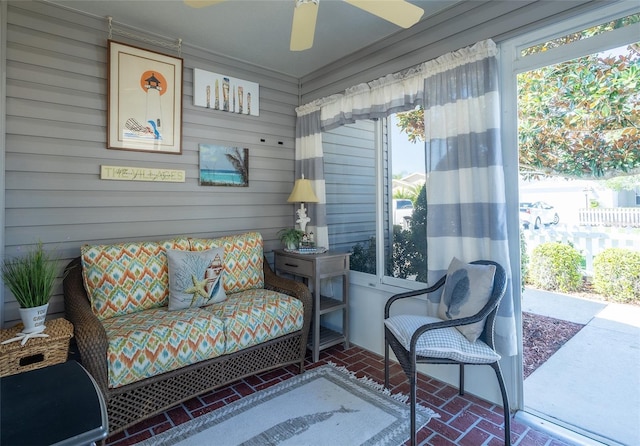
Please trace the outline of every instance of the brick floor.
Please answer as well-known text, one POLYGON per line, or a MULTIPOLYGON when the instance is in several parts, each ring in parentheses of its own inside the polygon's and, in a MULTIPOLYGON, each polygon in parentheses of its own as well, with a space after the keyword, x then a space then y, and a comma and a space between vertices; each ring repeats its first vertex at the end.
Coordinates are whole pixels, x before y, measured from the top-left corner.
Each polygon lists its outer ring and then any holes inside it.
MULTIPOLYGON (((502 407, 485 401, 471 395, 459 396, 456 388, 420 374, 419 383, 418 402, 440 414, 440 418, 434 418, 418 432, 417 438, 420 445, 498 446, 503 444, 503 422, 502 407)), ((242 397, 283 381, 296 375, 298 368, 291 366, 248 378, 192 399, 161 414, 141 422, 107 439, 107 445, 120 446, 131 445, 217 409, 242 397)), ((345 367, 360 377, 366 376, 383 383, 384 375, 382 357, 357 347, 344 350, 341 345, 322 351, 318 363, 313 363, 307 358, 307 369, 331 362, 345 367)), ((513 446, 568 446, 568 444, 511 419, 512 442, 513 446)), ((390 383, 392 392, 408 394, 408 383, 398 364, 392 366, 390 383)))

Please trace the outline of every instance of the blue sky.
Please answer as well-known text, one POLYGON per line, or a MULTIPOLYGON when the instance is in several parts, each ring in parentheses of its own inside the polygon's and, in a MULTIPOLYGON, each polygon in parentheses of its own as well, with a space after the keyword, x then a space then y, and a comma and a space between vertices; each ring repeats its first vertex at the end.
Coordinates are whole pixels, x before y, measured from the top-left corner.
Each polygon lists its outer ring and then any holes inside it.
POLYGON ((425 172, 424 153, 424 142, 413 143, 409 142, 405 133, 401 133, 401 131, 396 124, 395 116, 391 116, 391 122, 389 127, 389 131, 392 143, 392 156, 393 174, 403 174, 403 176, 416 172, 425 172))

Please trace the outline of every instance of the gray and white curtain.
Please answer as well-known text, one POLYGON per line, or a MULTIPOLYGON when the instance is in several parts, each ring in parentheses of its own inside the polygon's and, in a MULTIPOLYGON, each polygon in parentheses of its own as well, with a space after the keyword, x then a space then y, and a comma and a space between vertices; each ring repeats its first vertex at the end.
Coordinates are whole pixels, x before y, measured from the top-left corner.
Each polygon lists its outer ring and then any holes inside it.
POLYGON ((317 246, 329 248, 328 229, 326 219, 326 195, 324 177, 324 169, 322 143, 322 132, 320 114, 320 107, 314 104, 297 108, 298 116, 296 126, 295 153, 295 178, 299 180, 303 176, 312 182, 312 187, 319 201, 318 203, 307 203, 308 214, 314 224, 309 226, 307 232, 313 232, 317 246))
MULTIPOLYGON (((454 256, 466 262, 481 259, 495 260, 507 270, 507 277, 511 278, 507 235, 505 185, 500 134, 500 102, 498 84, 497 50, 493 41, 487 41, 434 60, 425 83, 424 115, 425 119, 427 179, 427 249, 429 282, 446 274, 449 263, 454 256)), ((509 279, 507 297, 501 303, 496 321, 496 347, 502 355, 511 356, 517 353, 516 333, 512 295, 512 283, 509 279)))
MULTIPOLYGON (((361 119, 381 118, 422 105, 425 109, 427 176, 427 229, 429 280, 443 275, 454 256, 466 262, 482 258, 497 261, 505 267, 510 278, 506 224, 505 187, 500 142, 499 96, 497 81, 497 50, 493 41, 486 40, 399 73, 391 74, 371 82, 357 85, 340 94, 320 99, 297 108, 296 147, 296 179, 302 174, 311 179, 320 203, 310 207, 310 216, 316 225, 318 245, 329 247, 326 220, 326 201, 323 169, 322 132, 361 119)), ((496 341, 499 352, 506 356, 516 355, 517 347, 511 285, 509 280, 509 291, 498 312, 496 341)))

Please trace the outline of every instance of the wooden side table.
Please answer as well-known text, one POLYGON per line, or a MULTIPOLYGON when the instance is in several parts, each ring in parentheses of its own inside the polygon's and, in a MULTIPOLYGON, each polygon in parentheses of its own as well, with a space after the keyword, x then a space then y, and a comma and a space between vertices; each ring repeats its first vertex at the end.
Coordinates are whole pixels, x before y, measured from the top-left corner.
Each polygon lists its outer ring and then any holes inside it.
POLYGON ((280 250, 275 250, 275 273, 286 273, 303 279, 312 292, 314 303, 310 345, 314 362, 318 362, 320 350, 343 342, 345 349, 349 347, 349 253, 328 252, 319 254, 304 254, 280 250), (342 277, 342 300, 321 295, 320 280, 334 277, 342 277), (321 316, 337 311, 342 311, 342 332, 337 332, 321 325, 321 316))
POLYGON ((22 329, 24 325, 20 324, 12 328, 0 330, 0 373, 0 377, 37 369, 67 361, 70 340, 73 335, 73 325, 68 321, 62 318, 45 321, 46 328, 44 332, 50 337, 42 338, 30 338, 23 346, 19 340, 6 344, 1 343, 16 336, 22 329))

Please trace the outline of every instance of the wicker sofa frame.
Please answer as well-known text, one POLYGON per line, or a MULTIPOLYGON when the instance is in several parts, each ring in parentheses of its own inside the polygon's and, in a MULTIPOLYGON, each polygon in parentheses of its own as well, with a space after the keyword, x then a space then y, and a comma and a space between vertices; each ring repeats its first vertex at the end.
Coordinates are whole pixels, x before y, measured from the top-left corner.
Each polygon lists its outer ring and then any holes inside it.
POLYGON ((63 285, 66 317, 73 323, 75 340, 79 351, 81 363, 94 378, 103 394, 107 407, 110 435, 121 431, 144 419, 151 417, 193 397, 249 376, 288 365, 297 365, 300 373, 304 371, 307 341, 312 315, 312 299, 309 290, 303 283, 277 276, 264 258, 264 268, 265 288, 293 296, 302 301, 304 308, 304 322, 302 330, 288 334, 234 353, 199 362, 176 370, 113 389, 108 388, 107 353, 108 342, 104 328, 99 320, 93 313, 83 284, 81 263, 79 257, 69 263, 63 285))

